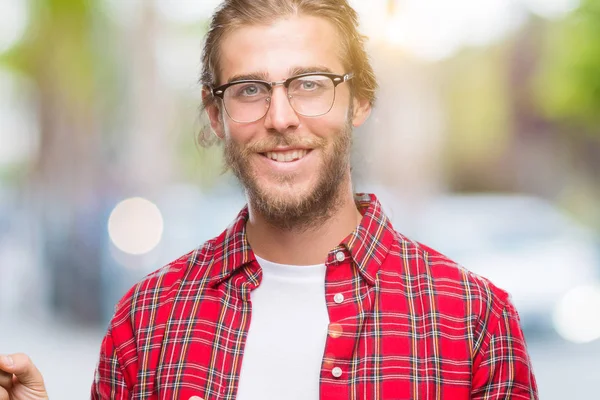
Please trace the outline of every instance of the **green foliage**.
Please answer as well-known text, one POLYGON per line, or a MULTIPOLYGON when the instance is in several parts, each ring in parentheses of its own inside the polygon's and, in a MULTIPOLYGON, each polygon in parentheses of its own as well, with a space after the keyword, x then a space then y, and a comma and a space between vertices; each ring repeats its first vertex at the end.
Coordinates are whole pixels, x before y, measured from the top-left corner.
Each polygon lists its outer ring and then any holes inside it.
POLYGON ((28 29, 21 42, 0 57, 0 63, 29 77, 43 90, 48 90, 60 93, 63 100, 71 104, 87 104, 93 99, 97 62, 97 54, 93 34, 95 25, 102 17, 102 13, 98 7, 99 0, 30 0, 30 21, 28 29))
POLYGON ((600 133, 597 128, 600 123, 600 0, 582 0, 581 7, 563 20, 550 25, 547 30, 545 47, 543 51, 541 66, 535 85, 536 96, 541 109, 548 118, 584 128, 585 131, 600 133))

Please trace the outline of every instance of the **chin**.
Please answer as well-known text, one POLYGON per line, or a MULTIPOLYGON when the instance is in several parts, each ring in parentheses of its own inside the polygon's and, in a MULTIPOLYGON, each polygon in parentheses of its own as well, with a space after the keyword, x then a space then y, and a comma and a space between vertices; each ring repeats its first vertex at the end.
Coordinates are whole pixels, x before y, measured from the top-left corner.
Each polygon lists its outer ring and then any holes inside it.
POLYGON ((307 199, 311 198, 315 189, 315 186, 313 182, 300 183, 288 182, 274 182, 259 188, 263 198, 267 199, 271 202, 282 206, 287 205, 285 206, 293 207, 302 204, 307 199))
POLYGON ((286 230, 302 230, 315 228, 320 226, 340 207, 339 184, 315 181, 311 179, 303 183, 287 184, 272 183, 268 185, 263 185, 251 187, 247 187, 250 202, 254 210, 260 214, 273 226, 286 230))

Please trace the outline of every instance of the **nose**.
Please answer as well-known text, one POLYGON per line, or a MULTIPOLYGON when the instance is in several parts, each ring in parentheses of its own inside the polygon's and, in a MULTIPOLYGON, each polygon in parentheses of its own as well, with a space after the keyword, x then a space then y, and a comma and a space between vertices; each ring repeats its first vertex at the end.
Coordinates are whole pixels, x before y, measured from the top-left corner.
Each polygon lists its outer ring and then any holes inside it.
POLYGON ((279 87, 274 87, 271 94, 269 109, 265 117, 265 126, 267 129, 282 133, 285 133, 296 129, 300 123, 298 115, 292 107, 289 101, 287 91, 283 86, 279 87))

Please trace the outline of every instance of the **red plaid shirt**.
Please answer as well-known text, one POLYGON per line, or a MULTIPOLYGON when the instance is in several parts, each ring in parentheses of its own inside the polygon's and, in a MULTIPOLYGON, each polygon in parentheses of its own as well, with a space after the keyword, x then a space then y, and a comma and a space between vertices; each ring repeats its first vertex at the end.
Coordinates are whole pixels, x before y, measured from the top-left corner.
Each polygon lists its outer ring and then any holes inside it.
MULTIPOLYGON (((517 313, 505 292, 438 253, 395 232, 373 194, 358 197, 363 218, 359 227, 327 255, 326 263, 326 300, 330 321, 330 333, 326 341, 320 376, 320 400, 397 399, 537 399, 537 389, 517 313)), ((119 303, 103 343, 92 389, 92 399, 187 399, 196 395, 206 400, 235 399, 246 338, 251 318, 250 292, 261 283, 261 270, 247 241, 245 227, 249 212, 245 208, 226 231, 203 246, 150 275, 131 289, 119 303)))

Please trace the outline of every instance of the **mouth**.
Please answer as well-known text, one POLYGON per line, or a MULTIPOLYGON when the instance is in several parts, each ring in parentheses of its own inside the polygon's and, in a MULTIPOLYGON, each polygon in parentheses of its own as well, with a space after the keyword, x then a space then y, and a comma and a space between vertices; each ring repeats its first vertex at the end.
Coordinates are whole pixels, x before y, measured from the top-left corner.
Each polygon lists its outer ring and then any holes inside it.
POLYGON ((259 154, 265 157, 276 162, 283 163, 288 163, 301 160, 309 154, 313 150, 309 149, 294 149, 296 150, 276 151, 271 151, 259 154))

